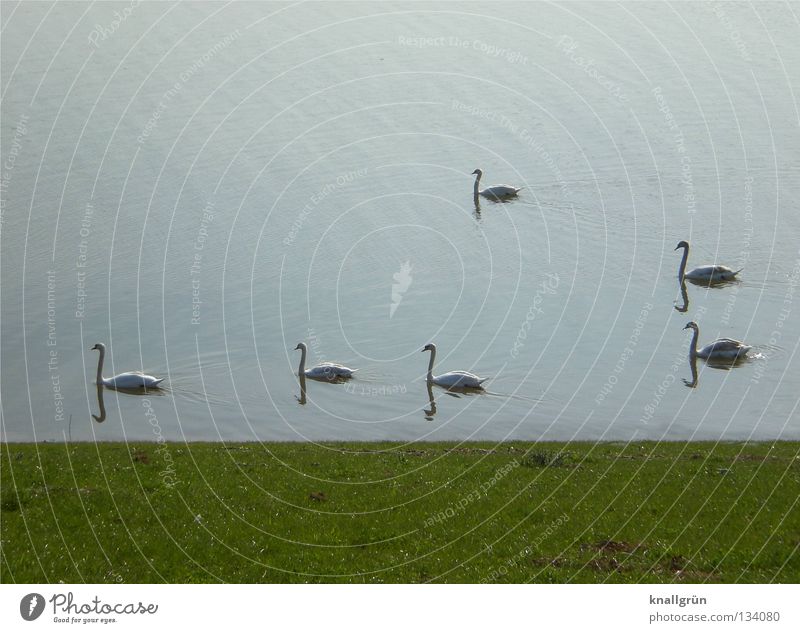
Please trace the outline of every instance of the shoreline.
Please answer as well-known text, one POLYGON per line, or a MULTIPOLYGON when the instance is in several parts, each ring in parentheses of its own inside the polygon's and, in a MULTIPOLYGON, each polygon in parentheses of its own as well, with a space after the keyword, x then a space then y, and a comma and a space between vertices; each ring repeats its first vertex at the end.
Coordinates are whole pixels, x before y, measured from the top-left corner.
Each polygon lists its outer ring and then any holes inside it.
POLYGON ((23 440, 0 440, 0 447, 7 446, 31 447, 36 446, 92 445, 105 446, 140 444, 145 445, 204 446, 262 446, 275 445, 279 446, 306 445, 315 446, 342 445, 431 446, 460 445, 473 446, 535 445, 550 446, 561 445, 575 447, 606 446, 628 446, 636 444, 657 445, 727 445, 734 444, 751 445, 774 444, 796 444, 800 447, 800 438, 780 439, 749 439, 745 438, 723 439, 682 439, 590 440, 528 440, 520 439, 488 440, 484 439, 456 440, 344 440, 337 439, 319 440, 163 440, 149 439, 107 440, 41 440, 37 441, 23 440))

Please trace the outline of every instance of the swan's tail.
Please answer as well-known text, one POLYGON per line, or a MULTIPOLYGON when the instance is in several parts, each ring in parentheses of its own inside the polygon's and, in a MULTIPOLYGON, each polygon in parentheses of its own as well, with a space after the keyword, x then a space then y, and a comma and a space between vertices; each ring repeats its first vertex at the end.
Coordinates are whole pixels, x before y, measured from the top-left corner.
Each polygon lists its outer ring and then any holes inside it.
POLYGON ((743 269, 744 271, 744 267, 740 269, 734 272, 733 271, 733 276, 735 276, 739 274, 743 269))

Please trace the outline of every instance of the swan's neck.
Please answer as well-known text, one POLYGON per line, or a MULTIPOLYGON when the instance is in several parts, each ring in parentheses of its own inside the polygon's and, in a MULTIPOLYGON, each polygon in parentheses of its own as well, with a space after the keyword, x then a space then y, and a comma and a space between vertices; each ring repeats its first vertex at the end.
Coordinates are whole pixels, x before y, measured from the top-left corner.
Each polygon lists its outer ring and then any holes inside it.
POLYGON ((104 363, 105 350, 103 348, 99 348, 99 356, 98 363, 96 380, 96 384, 103 385, 104 383, 102 376, 103 363, 104 363))
POLYGON ((476 177, 474 185, 474 195, 478 197, 479 191, 479 185, 481 178, 481 173, 477 174, 476 173, 476 177))
POLYGON ((689 251, 688 247, 683 247, 683 254, 679 270, 679 279, 682 280, 684 279, 685 269, 687 264, 689 251))
POLYGON ((432 383, 433 377, 432 371, 435 360, 436 350, 432 348, 430 356, 426 379, 428 383, 432 383))
POLYGON ((692 328, 693 332, 692 339, 690 345, 690 359, 695 359, 697 355, 697 344, 699 336, 699 330, 696 328, 692 328))
POLYGON ((299 367, 298 374, 301 378, 305 376, 305 369, 307 349, 304 346, 301 350, 301 358, 299 367))

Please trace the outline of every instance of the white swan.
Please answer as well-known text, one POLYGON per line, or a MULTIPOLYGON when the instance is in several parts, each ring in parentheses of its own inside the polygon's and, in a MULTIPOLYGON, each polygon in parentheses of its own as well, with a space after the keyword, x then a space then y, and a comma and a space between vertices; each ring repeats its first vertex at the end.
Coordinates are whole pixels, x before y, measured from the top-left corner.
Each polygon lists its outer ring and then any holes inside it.
POLYGON ((482 378, 469 372, 463 371, 454 371, 435 376, 432 373, 433 366, 435 361, 436 351, 436 347, 434 343, 429 343, 423 348, 422 352, 429 351, 431 352, 427 375, 427 383, 436 385, 447 388, 465 388, 482 389, 482 383, 489 378, 482 378))
POLYGON ((740 341, 727 338, 718 339, 698 350, 697 345, 699 334, 699 326, 693 321, 688 323, 683 329, 693 329, 693 336, 690 347, 690 360, 698 357, 707 360, 736 360, 744 357, 753 347, 740 341))
POLYGON ((689 251, 689 243, 686 241, 680 241, 674 250, 682 249, 683 247, 684 251, 679 269, 679 279, 686 279, 698 281, 705 281, 711 283, 734 280, 736 276, 742 269, 735 271, 725 266, 715 264, 702 266, 693 269, 687 272, 685 271, 687 263, 689 251))
POLYGON ((474 187, 474 195, 476 198, 480 195, 495 200, 517 196, 521 188, 516 188, 509 185, 493 185, 482 190, 479 190, 479 184, 483 173, 481 169, 476 169, 471 173, 476 176, 474 187))
POLYGON ((326 362, 306 370, 305 367, 307 352, 307 348, 306 344, 301 342, 297 344, 295 350, 301 350, 301 359, 298 372, 298 376, 305 376, 312 379, 333 382, 350 379, 357 370, 349 368, 345 366, 334 363, 326 362))
POLYGON ((91 350, 99 350, 99 357, 97 371, 97 383, 113 389, 128 389, 159 388, 160 383, 165 379, 157 378, 137 371, 129 372, 125 372, 109 378, 102 378, 102 371, 106 349, 104 343, 97 343, 91 350))

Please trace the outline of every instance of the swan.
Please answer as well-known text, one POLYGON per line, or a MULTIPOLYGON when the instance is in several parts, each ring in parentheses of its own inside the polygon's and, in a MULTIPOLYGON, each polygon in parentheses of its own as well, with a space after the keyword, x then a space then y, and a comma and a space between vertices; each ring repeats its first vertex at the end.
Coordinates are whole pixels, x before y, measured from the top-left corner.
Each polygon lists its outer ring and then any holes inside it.
POLYGON ((99 355, 96 384, 115 389, 128 389, 159 388, 160 383, 165 379, 157 378, 137 371, 129 372, 125 372, 109 378, 102 378, 102 371, 106 349, 104 343, 97 343, 90 350, 99 350, 99 355))
POLYGON ((683 248, 684 250, 679 270, 679 279, 686 279, 711 283, 735 280, 736 276, 742 269, 735 271, 725 266, 715 264, 697 267, 687 272, 685 270, 688 258, 689 250, 689 243, 686 241, 680 241, 674 250, 683 248))
POLYGON ((357 370, 349 368, 345 366, 334 363, 326 362, 306 370, 305 367, 307 352, 307 348, 306 344, 301 342, 297 344, 295 350, 301 350, 301 359, 298 374, 300 377, 305 376, 312 379, 334 382, 344 380, 351 378, 357 370))
POLYGON ((454 371, 436 376, 432 374, 436 353, 436 347, 434 343, 429 343, 423 348, 422 352, 430 351, 431 352, 427 375, 427 383, 436 385, 447 388, 467 388, 482 389, 482 383, 489 378, 482 378, 469 372, 461 371, 454 371))
POLYGON ((481 169, 475 169, 472 173, 472 175, 476 175, 474 186, 474 195, 476 198, 480 195, 495 200, 517 196, 518 192, 522 190, 509 185, 493 185, 482 190, 479 190, 479 184, 483 173, 481 169))
POLYGON ((690 347, 690 360, 698 357, 707 360, 736 360, 744 357, 753 347, 740 341, 727 338, 718 339, 698 350, 697 347, 697 342, 699 335, 699 326, 693 321, 688 323, 683 329, 692 329, 694 332, 690 347))

